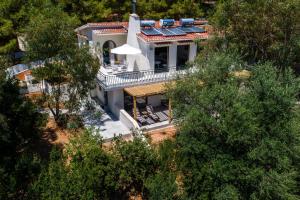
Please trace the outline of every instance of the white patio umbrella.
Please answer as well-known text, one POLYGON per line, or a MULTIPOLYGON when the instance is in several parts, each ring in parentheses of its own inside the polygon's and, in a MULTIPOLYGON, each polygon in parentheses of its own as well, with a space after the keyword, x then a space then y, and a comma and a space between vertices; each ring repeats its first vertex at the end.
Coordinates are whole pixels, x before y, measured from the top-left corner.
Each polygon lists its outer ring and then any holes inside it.
POLYGON ((111 53, 115 54, 124 55, 133 55, 140 54, 141 52, 141 50, 131 46, 127 44, 125 44, 123 45, 113 49, 111 49, 111 53))

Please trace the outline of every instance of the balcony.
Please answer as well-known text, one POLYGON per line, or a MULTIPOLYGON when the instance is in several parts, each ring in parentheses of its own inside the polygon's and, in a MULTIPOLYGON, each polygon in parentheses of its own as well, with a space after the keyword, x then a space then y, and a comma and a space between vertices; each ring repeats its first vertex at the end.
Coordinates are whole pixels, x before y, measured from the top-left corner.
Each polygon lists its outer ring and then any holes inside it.
POLYGON ((146 84, 151 83, 167 81, 177 79, 175 78, 181 77, 188 73, 195 71, 195 68, 192 68, 184 70, 180 70, 176 71, 176 67, 172 68, 169 68, 171 69, 167 72, 155 73, 155 71, 153 70, 141 71, 123 72, 116 74, 105 74, 101 69, 97 75, 98 83, 107 91, 115 89, 133 86, 146 84))

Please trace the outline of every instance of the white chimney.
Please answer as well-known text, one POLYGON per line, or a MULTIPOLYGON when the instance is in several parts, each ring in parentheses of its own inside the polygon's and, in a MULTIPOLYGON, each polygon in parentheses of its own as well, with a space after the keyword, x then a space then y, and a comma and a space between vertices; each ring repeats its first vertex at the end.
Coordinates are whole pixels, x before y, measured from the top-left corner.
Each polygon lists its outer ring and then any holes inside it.
POLYGON ((136 14, 130 14, 129 20, 128 31, 127 40, 127 44, 128 44, 136 48, 139 48, 137 37, 137 34, 141 32, 140 23, 140 19, 138 15, 136 14))
MULTIPOLYGON (((129 21, 127 39, 127 44, 128 44, 133 47, 140 49, 139 42, 138 44, 137 34, 141 32, 140 23, 140 19, 138 15, 133 13, 134 14, 130 14, 129 21)), ((137 65, 139 55, 127 55, 128 69, 130 71, 137 70, 138 66, 137 65)))

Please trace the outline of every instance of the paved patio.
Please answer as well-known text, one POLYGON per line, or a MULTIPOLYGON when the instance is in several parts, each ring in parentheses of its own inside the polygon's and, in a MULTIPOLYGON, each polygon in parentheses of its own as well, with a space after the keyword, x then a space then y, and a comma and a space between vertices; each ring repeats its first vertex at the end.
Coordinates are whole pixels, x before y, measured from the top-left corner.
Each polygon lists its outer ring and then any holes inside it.
POLYGON ((85 127, 89 128, 93 128, 95 132, 96 133, 100 134, 104 140, 110 139, 114 137, 114 136, 125 135, 130 134, 131 132, 121 121, 117 119, 110 113, 104 111, 100 106, 95 106, 97 107, 93 110, 84 110, 82 113, 84 123, 85 127))

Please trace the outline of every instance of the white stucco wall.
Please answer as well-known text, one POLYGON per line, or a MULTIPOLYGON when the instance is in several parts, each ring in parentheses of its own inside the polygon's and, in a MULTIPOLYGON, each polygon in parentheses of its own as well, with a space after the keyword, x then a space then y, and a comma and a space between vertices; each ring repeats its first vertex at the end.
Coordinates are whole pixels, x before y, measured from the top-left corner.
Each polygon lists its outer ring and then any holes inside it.
POLYGON ((155 48, 153 44, 148 44, 148 52, 147 52, 150 68, 150 69, 154 70, 154 66, 155 62, 154 64, 155 56, 155 48))
MULTIPOLYGON (((101 51, 99 56, 100 56, 101 59, 102 57, 103 46, 105 42, 110 40, 114 42, 116 45, 116 47, 121 46, 125 44, 126 44, 126 42, 127 34, 121 33, 123 34, 110 34, 104 35, 106 34, 101 34, 101 35, 96 33, 96 31, 93 31, 93 37, 92 35, 93 44, 97 46, 99 45, 101 51)), ((122 60, 122 55, 118 55, 118 60, 122 60)))
POLYGON ((176 43, 172 43, 169 47, 169 69, 173 67, 176 67, 177 61, 177 45, 176 43))
POLYGON ((189 61, 194 61, 195 57, 196 59, 197 49, 197 45, 194 43, 190 44, 189 61))
POLYGON ((105 99, 104 92, 106 92, 102 89, 101 89, 99 85, 97 84, 96 88, 90 91, 92 92, 90 93, 92 97, 97 97, 104 105, 105 103, 105 99))
POLYGON ((151 53, 150 49, 150 45, 140 40, 138 40, 140 51, 141 49, 142 53, 141 55, 134 56, 132 57, 136 59, 136 62, 134 66, 133 70, 147 70, 151 69, 151 65, 150 62, 152 57, 154 59, 154 55, 152 56, 151 53))
POLYGON ((120 110, 123 109, 124 109, 124 94, 122 89, 118 90, 110 91, 108 91, 108 105, 111 112, 118 118, 119 118, 120 114, 120 110))
POLYGON ((120 116, 119 118, 120 120, 128 129, 133 130, 139 130, 140 128, 140 127, 136 121, 123 109, 121 109, 120 112, 120 116))

